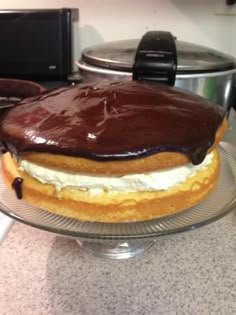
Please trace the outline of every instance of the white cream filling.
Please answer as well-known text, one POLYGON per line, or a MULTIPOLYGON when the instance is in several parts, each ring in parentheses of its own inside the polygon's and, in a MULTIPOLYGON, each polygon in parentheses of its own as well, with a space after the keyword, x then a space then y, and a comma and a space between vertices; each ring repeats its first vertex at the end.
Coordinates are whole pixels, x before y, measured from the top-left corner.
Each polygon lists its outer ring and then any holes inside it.
POLYGON ((213 153, 209 153, 201 164, 197 165, 192 165, 191 163, 173 168, 159 171, 149 172, 141 174, 133 174, 121 176, 105 176, 91 175, 76 173, 72 173, 56 170, 55 169, 41 166, 23 159, 19 162, 21 171, 22 169, 31 176, 43 183, 52 184, 59 190, 65 187, 73 187, 83 191, 89 191, 92 193, 98 193, 105 190, 110 192, 121 191, 131 192, 132 191, 142 191, 165 190, 185 181, 190 176, 195 175, 197 171, 208 166, 211 162, 213 157, 213 153))

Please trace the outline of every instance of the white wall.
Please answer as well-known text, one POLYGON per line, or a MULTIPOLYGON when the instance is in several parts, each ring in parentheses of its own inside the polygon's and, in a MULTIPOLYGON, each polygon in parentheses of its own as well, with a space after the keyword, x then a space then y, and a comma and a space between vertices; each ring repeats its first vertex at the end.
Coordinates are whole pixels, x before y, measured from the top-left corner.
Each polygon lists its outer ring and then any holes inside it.
POLYGON ((179 39, 193 42, 208 46, 236 56, 236 39, 235 35, 236 25, 236 16, 216 15, 218 2, 224 3, 224 0, 125 0, 46 0, 35 1, 23 0, 10 0, 6 1, 0 0, 0 9, 37 8, 47 8, 76 7, 80 9, 80 14, 78 26, 76 24, 75 41, 75 56, 78 58, 82 49, 89 46, 103 42, 120 39, 139 38, 148 30, 169 30, 179 39))

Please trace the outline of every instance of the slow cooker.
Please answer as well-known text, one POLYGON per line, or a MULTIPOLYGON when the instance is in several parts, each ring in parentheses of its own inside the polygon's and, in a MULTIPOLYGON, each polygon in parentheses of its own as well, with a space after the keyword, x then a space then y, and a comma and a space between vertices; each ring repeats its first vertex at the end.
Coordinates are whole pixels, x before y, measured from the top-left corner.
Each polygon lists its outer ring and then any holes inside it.
MULTIPOLYGON (((181 41, 173 37, 176 51, 176 71, 174 81, 174 86, 194 93, 204 97, 221 106, 227 112, 235 103, 235 80, 236 66, 235 59, 231 56, 210 48, 192 43, 181 41)), ((135 64, 137 60, 138 50, 145 53, 148 51, 151 57, 153 46, 150 51, 150 41, 147 41, 147 36, 154 37, 150 40, 154 40, 158 37, 159 31, 154 31, 145 33, 142 39, 135 39, 115 41, 102 44, 87 48, 82 51, 81 59, 76 62, 79 72, 82 76, 84 82, 107 80, 133 80, 134 74, 135 64), (147 49, 144 47, 147 42, 147 49)), ((155 47, 155 52, 154 57, 157 56, 156 51, 163 53, 163 44, 161 48, 155 47)), ((155 59, 148 63, 148 68, 156 66, 155 59)), ((168 41, 164 44, 165 50, 168 45, 168 41)), ((155 45, 158 46, 160 41, 155 41, 155 45)), ((171 53, 167 50, 166 56, 171 53)), ((153 73, 151 79, 153 81, 153 73)))

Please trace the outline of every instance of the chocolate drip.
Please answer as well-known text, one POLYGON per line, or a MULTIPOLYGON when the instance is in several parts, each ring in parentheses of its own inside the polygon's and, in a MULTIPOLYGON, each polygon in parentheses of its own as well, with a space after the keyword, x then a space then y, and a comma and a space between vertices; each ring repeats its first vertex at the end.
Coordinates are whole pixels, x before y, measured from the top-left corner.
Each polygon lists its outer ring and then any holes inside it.
POLYGON ((16 196, 18 199, 22 199, 22 187, 23 179, 21 177, 17 177, 13 180, 12 184, 12 188, 15 190, 16 196))
POLYGON ((96 86, 88 85, 61 88, 38 97, 21 102, 17 107, 10 110, 4 118, 0 130, 0 137, 10 151, 17 155, 21 155, 28 152, 48 152, 100 160, 117 160, 130 159, 165 151, 184 152, 195 165, 201 163, 205 156, 208 149, 214 142, 216 131, 223 119, 223 114, 219 107, 196 95, 162 85, 130 81, 104 83, 96 86))

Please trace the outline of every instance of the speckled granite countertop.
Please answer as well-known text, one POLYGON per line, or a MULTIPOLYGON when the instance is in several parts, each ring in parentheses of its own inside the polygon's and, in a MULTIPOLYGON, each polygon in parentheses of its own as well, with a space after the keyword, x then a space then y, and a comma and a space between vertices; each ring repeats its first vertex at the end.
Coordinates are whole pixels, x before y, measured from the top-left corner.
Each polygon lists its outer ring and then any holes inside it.
MULTIPOLYGON (((96 257, 83 251, 74 240, 61 237, 16 223, 0 247, 0 315, 91 315, 95 314, 114 315, 122 314, 149 315, 195 314, 204 315, 214 314, 231 315, 236 314, 236 210, 225 217, 214 223, 192 231, 158 238, 156 244, 142 255, 126 260, 109 260, 96 257)), ((233 113, 227 139, 235 142, 236 128, 236 114, 233 113)))

